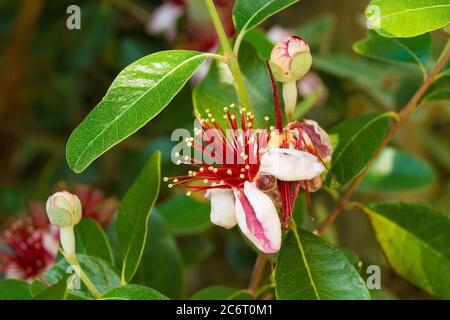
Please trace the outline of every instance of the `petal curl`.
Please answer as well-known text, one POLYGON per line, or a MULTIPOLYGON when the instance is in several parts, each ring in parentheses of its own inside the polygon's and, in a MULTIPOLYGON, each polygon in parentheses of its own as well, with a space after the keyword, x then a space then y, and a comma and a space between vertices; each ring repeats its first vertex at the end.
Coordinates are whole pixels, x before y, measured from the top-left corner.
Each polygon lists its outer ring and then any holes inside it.
POLYGON ((257 188, 255 183, 251 182, 244 182, 244 189, 235 189, 234 191, 236 198, 236 216, 238 224, 245 236, 260 250, 265 253, 275 253, 280 249, 281 243, 281 224, 274 204, 271 198, 257 188))
POLYGON ((209 189, 205 195, 206 198, 210 199, 211 205, 211 209, 210 218, 212 223, 227 229, 233 228, 237 223, 235 212, 235 198, 232 189, 209 189))
POLYGON ((312 154, 302 151, 292 149, 276 148, 270 148, 261 158, 261 165, 259 171, 260 174, 267 174, 275 176, 278 179, 282 181, 299 181, 312 179, 320 175, 325 169, 322 163, 312 154))

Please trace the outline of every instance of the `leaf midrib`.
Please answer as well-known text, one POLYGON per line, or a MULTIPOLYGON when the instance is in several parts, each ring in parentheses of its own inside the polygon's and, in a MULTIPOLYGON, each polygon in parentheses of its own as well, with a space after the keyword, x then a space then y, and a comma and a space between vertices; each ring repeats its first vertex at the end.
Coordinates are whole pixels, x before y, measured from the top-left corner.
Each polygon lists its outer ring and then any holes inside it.
POLYGON ((423 66, 422 61, 421 63, 420 59, 413 50, 412 50, 398 39, 393 40, 408 53, 414 58, 419 65, 419 66, 423 66))
MULTIPOLYGON (((267 7, 276 1, 277 0, 272 0, 268 2, 253 14, 244 26, 243 26, 241 31, 240 32, 240 33, 244 33, 248 31, 248 29, 247 29, 250 24, 260 12, 264 10, 267 7)), ((290 3, 276 11, 275 13, 280 11, 294 3, 290 3)), ((296 2, 300 1, 298 0, 294 1, 296 2)))
POLYGON ((307 260, 306 257, 303 247, 301 243, 299 233, 295 226, 292 230, 293 232, 300 251, 306 270, 315 294, 318 300, 321 300, 320 296, 319 296, 317 288, 312 276, 312 274, 307 260))
POLYGON ((383 15, 381 19, 389 18, 393 16, 407 13, 411 12, 420 11, 425 11, 427 10, 441 8, 446 7, 450 7, 450 3, 449 5, 445 5, 445 4, 443 5, 437 5, 424 7, 409 9, 392 13, 387 15, 383 15))
POLYGON ((438 250, 430 245, 422 239, 417 236, 409 230, 403 227, 396 222, 396 221, 389 219, 386 217, 369 208, 365 207, 365 211, 370 215, 374 215, 374 216, 388 224, 394 225, 394 226, 402 231, 410 237, 417 240, 417 241, 422 247, 426 248, 436 256, 441 259, 446 261, 450 263, 450 261, 449 257, 445 256, 438 250))
MULTIPOLYGON (((109 129, 112 125, 135 105, 151 91, 159 86, 167 77, 171 75, 175 72, 180 68, 191 61, 205 56, 205 54, 198 54, 184 61, 178 65, 166 74, 152 87, 147 90, 137 99, 125 109, 120 113, 100 132, 92 139, 88 143, 84 149, 80 154, 77 159, 74 165, 74 168, 77 168, 79 163, 83 156, 86 152, 99 137, 103 135, 105 131, 109 129)), ((107 101, 103 99, 100 104, 107 101)), ((122 140, 117 141, 117 143, 121 141, 126 138, 125 136, 122 140)), ((110 101, 113 102, 115 101, 110 101)))
POLYGON ((341 151, 338 155, 333 161, 333 166, 336 164, 341 157, 344 152, 349 146, 352 142, 354 142, 359 135, 366 129, 371 125, 382 118, 389 116, 386 114, 381 114, 373 119, 367 123, 359 130, 355 133, 352 137, 344 146, 341 150, 341 151))
MULTIPOLYGON (((156 174, 158 183, 157 184, 154 196, 152 202, 146 215, 144 229, 143 238, 144 240, 140 250, 139 256, 139 260, 142 258, 143 252, 145 248, 148 231, 148 220, 155 204, 159 193, 160 187, 159 181, 160 177, 159 169, 158 169, 156 174)), ((137 229, 138 223, 135 223, 132 228, 133 229, 132 236, 127 244, 127 249, 125 255, 124 253, 124 258, 122 266, 121 280, 122 284, 127 282, 126 275, 126 268, 129 255, 131 249, 131 245, 136 238, 137 234, 139 234, 134 231, 137 229)), ((156 161, 157 169, 160 168, 160 161, 159 156, 156 161)), ((134 274, 136 271, 138 266, 136 265, 134 268, 134 274)))

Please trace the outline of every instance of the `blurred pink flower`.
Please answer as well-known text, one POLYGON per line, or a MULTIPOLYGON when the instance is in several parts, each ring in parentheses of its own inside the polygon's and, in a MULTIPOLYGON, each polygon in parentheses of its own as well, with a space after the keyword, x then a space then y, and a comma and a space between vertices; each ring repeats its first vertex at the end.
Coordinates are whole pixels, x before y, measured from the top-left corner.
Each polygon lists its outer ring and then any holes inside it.
MULTIPOLYGON (((0 272, 4 273, 7 278, 11 278, 28 280, 32 280, 40 275, 51 267, 55 262, 59 244, 59 233, 58 228, 50 224, 43 203, 34 202, 30 204, 27 213, 12 220, 6 228, 0 234, 0 272)), ((97 221, 102 227, 106 228, 110 223, 114 217, 118 206, 118 201, 114 198, 105 198, 104 194, 101 190, 85 185, 78 185, 73 188, 73 192, 78 196, 81 202, 83 213, 83 217, 89 217, 97 221)), ((67 190, 65 184, 61 184, 56 188, 59 190, 67 190)))
POLYGON ((40 203, 33 203, 29 205, 28 214, 14 219, 5 230, 0 233, 0 242, 2 251, 0 251, 0 272, 3 272, 7 278, 22 279, 30 281, 44 272, 54 264, 59 246, 58 229, 50 224, 46 214, 44 205, 40 203))
POLYGON ((77 195, 80 200, 82 205, 83 217, 89 217, 97 221, 102 227, 106 228, 110 224, 114 217, 118 207, 118 200, 112 197, 106 199, 104 192, 98 189, 85 185, 78 185, 73 188, 73 193, 77 195))

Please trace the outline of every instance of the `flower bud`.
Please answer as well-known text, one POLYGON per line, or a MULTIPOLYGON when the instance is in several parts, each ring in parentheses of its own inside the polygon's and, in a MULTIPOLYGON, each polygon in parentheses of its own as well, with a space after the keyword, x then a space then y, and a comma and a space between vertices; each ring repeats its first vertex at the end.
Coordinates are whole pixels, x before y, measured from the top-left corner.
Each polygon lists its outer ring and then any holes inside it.
POLYGON ((51 223, 61 228, 65 227, 69 227, 78 224, 82 216, 82 209, 80 201, 77 196, 65 191, 61 192, 58 192, 54 194, 47 200, 46 207, 47 214, 51 223))
POLYGON ((308 44, 301 38, 297 36, 290 36, 279 42, 275 46, 272 51, 270 61, 271 68, 275 78, 277 81, 285 83, 299 80, 308 72, 312 64, 312 58, 308 44))

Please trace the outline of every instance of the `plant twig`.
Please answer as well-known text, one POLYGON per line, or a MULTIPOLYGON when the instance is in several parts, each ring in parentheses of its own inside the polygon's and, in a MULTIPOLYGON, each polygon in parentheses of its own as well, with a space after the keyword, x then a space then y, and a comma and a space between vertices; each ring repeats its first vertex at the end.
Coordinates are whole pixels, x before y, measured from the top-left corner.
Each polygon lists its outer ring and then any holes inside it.
POLYGON ((416 109, 421 100, 433 82, 450 59, 450 48, 446 47, 440 59, 434 69, 411 99, 399 114, 399 121, 393 124, 389 132, 374 155, 368 163, 366 167, 353 181, 349 187, 341 197, 338 202, 324 221, 314 232, 316 234, 321 235, 336 219, 340 214, 346 205, 352 195, 364 178, 367 172, 377 157, 388 143, 392 140, 395 134, 402 125, 408 120, 410 116, 416 109))
POLYGON ((255 295, 259 287, 263 275, 267 260, 267 255, 261 252, 258 255, 254 265, 249 284, 248 289, 250 293, 250 294, 255 295))
POLYGON ((243 108, 250 112, 253 112, 248 95, 246 89, 241 71, 239 66, 237 57, 233 51, 222 24, 217 10, 214 5, 213 0, 205 0, 206 5, 208 9, 211 19, 217 33, 219 40, 224 51, 225 56, 228 60, 228 65, 236 83, 236 88, 239 98, 241 104, 243 108))

